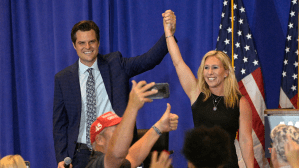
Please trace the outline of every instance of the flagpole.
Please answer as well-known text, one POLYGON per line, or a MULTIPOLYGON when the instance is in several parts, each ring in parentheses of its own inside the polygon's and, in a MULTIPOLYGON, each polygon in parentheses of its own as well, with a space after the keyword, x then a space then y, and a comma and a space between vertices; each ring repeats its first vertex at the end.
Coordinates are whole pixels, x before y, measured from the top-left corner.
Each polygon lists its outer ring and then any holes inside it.
POLYGON ((234 2, 233 1, 235 0, 231 0, 231 20, 232 34, 232 51, 231 49, 232 53, 231 52, 232 55, 231 57, 232 61, 232 67, 234 67, 234 2))

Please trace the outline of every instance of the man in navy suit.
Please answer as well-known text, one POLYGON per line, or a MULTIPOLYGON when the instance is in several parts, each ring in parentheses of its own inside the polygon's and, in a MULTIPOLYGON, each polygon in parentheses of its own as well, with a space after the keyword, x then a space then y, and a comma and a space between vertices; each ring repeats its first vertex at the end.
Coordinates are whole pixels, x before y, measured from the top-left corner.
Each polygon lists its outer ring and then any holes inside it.
MULTIPOLYGON (((168 52, 166 44, 165 35, 163 35, 155 45, 147 52, 139 56, 128 58, 122 57, 121 52, 115 52, 104 55, 98 53, 99 42, 100 38, 98 26, 92 21, 82 21, 74 25, 71 34, 73 45, 80 59, 75 63, 59 72, 55 76, 54 100, 53 111, 53 133, 56 158, 58 164, 58 168, 64 167, 64 158, 68 157, 72 158, 72 167, 86 167, 92 150, 85 144, 90 140, 86 138, 86 122, 87 116, 86 112, 87 108, 86 106, 87 102, 86 84, 89 74, 87 70, 92 67, 92 75, 94 76, 96 101, 96 118, 105 112, 112 111, 121 117, 126 109, 130 90, 129 81, 130 78, 153 68, 161 62, 164 57, 168 52)), ((173 32, 175 32, 175 14, 169 10, 173 32)))

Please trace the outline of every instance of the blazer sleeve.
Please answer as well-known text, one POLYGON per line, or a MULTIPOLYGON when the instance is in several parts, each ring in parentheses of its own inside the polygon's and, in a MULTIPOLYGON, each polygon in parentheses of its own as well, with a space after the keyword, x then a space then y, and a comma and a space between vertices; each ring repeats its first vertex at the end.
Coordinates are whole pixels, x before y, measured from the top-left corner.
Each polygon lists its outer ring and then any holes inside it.
POLYGON ((164 57, 168 52, 165 36, 165 34, 163 34, 158 41, 150 50, 145 53, 141 55, 129 58, 127 58, 121 57, 121 65, 125 71, 128 76, 131 77, 135 76, 144 72, 152 69, 162 61, 164 57))
POLYGON ((54 95, 53 112, 53 134, 55 151, 57 163, 64 160, 64 158, 68 156, 67 151, 67 143, 68 141, 67 137, 68 133, 67 132, 67 128, 69 123, 66 111, 65 105, 61 88, 59 80, 59 79, 56 74, 55 77, 54 95))

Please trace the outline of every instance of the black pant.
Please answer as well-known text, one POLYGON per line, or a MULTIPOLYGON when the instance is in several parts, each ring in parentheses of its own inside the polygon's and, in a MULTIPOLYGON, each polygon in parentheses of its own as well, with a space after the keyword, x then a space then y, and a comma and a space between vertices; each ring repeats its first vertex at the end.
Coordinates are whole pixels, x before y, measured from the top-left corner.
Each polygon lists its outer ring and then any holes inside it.
POLYGON ((84 148, 82 148, 82 145, 80 149, 80 144, 79 146, 77 145, 74 156, 72 162, 73 168, 85 168, 87 165, 88 164, 91 153, 91 150, 84 148))

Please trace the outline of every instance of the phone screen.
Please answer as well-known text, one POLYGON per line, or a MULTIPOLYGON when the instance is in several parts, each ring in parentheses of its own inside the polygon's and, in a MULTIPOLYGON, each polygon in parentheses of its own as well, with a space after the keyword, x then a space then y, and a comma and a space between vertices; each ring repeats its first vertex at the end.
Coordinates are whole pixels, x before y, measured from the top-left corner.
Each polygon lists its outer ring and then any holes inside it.
POLYGON ((170 94, 169 89, 169 84, 167 83, 156 83, 154 86, 147 90, 158 90, 158 93, 157 93, 153 95, 148 96, 147 98, 155 99, 159 99, 168 98, 170 94))

